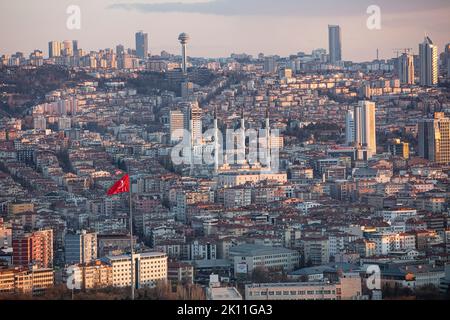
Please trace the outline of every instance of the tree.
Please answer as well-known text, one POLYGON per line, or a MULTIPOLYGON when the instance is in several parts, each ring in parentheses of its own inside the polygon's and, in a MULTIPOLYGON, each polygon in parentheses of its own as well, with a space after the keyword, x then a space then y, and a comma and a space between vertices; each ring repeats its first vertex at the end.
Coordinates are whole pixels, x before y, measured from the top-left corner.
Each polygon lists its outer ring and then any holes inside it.
POLYGON ((439 288, 431 284, 429 284, 417 288, 415 292, 417 301, 418 300, 440 300, 444 297, 440 294, 439 288))

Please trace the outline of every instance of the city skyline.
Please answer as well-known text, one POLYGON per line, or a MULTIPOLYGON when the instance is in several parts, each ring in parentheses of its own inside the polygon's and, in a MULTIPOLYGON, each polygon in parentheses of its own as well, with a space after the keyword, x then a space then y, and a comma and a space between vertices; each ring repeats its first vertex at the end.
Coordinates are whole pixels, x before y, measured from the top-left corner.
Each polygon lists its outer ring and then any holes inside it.
POLYGON ((302 51, 307 53, 318 48, 328 48, 328 35, 327 24, 340 25, 342 34, 342 55, 344 60, 359 61, 369 61, 376 58, 376 50, 379 49, 380 58, 387 59, 395 56, 393 49, 399 47, 411 47, 414 54, 418 54, 418 44, 426 34, 430 36, 441 52, 448 40, 446 33, 450 26, 444 10, 449 4, 445 1, 431 0, 425 5, 417 1, 393 4, 382 1, 378 4, 381 9, 381 30, 369 30, 365 24, 368 18, 366 1, 358 1, 357 5, 350 1, 338 8, 328 0, 321 4, 307 6, 300 2, 284 0, 279 5, 282 9, 275 10, 271 1, 264 1, 256 7, 253 0, 247 0, 239 3, 241 12, 234 10, 236 4, 234 0, 182 4, 135 1, 122 2, 101 0, 93 4, 82 1, 74 4, 81 8, 81 30, 68 30, 66 26, 68 1, 47 1, 25 5, 23 1, 1 5, 0 20, 5 27, 0 28, 2 40, 1 54, 11 54, 17 51, 28 52, 38 49, 45 51, 48 41, 55 39, 77 39, 84 50, 97 50, 101 48, 113 48, 118 44, 123 44, 127 47, 134 48, 134 34, 138 29, 149 34, 150 43, 149 50, 154 55, 163 50, 176 53, 179 47, 176 38, 181 32, 188 32, 192 37, 190 55, 215 58, 228 56, 232 53, 245 53, 256 55, 261 52, 267 55, 275 54, 285 56, 302 51), (38 18, 41 12, 47 18, 43 21, 38 18), (7 30, 15 30, 13 37, 7 30), (24 19, 11 19, 20 15, 24 19), (252 11, 248 8, 258 8, 252 11))
POLYGON ((224 305, 231 316, 279 314, 272 303, 284 299, 288 307, 307 300, 450 300, 450 37, 450 1, 380 0, 375 5, 369 0, 169 0, 45 0, 38 2, 4 0, 0 6, 0 269, 0 300, 149 300, 183 300, 183 307, 164 307, 165 313, 181 316, 224 315, 224 305), (190 306, 193 300, 216 302, 243 300, 240 304, 226 303, 220 308, 190 306))

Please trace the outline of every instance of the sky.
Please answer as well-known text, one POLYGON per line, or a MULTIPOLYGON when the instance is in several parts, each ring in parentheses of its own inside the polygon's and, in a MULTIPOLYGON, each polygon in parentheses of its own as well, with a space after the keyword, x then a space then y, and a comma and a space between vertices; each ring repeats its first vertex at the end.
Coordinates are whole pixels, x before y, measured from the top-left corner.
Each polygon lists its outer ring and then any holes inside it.
POLYGON ((396 56, 395 49, 400 48, 412 48, 414 53, 418 53, 418 45, 427 34, 441 50, 445 44, 450 42, 450 0, 230 0, 27 0, 0 0, 0 54, 9 54, 19 51, 27 54, 37 48, 48 54, 48 41, 78 39, 80 48, 89 51, 104 48, 114 48, 118 43, 134 49, 134 32, 141 30, 149 34, 149 49, 154 54, 159 54, 163 49, 172 53, 179 53, 178 33, 187 32, 191 38, 188 48, 188 55, 198 57, 226 57, 233 53, 245 53, 256 55, 261 52, 267 55, 275 54, 286 56, 302 51, 308 53, 317 48, 328 48, 328 24, 337 24, 341 26, 342 34, 343 60, 366 61, 375 59, 377 47, 381 58, 390 58, 396 56), (78 5, 81 11, 81 29, 69 30, 65 24, 70 15, 65 12, 70 5, 78 5), (371 5, 377 5, 381 10, 381 30, 371 30, 367 28, 366 22, 370 15, 366 9, 371 5))

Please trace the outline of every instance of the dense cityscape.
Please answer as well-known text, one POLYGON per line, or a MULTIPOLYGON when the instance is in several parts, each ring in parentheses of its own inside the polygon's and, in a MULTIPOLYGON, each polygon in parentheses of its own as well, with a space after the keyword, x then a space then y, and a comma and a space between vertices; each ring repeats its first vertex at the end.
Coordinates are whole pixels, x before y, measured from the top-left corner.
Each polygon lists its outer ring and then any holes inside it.
POLYGON ((0 58, 0 299, 167 299, 204 300, 329 300, 448 299, 450 291, 450 43, 440 49, 433 41, 433 33, 417 40, 417 48, 394 48, 391 60, 380 59, 377 53, 372 62, 348 62, 342 54, 342 32, 349 32, 338 25, 328 25, 328 47, 286 56, 235 54, 225 58, 190 57, 189 48, 195 45, 195 34, 182 33, 172 41, 180 46, 179 52, 150 53, 148 33, 136 31, 134 49, 121 45, 97 51, 85 51, 77 40, 52 40, 30 53, 3 54, 0 58))

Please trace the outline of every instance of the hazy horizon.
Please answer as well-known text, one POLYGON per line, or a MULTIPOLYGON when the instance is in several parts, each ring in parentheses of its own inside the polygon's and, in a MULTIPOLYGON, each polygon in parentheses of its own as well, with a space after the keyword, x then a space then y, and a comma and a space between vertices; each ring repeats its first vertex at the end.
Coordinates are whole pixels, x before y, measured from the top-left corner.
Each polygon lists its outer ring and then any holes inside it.
POLYGON ((340 24, 342 31, 343 60, 368 61, 375 59, 377 47, 382 59, 395 57, 395 48, 413 48, 413 53, 418 54, 418 45, 427 33, 442 53, 445 44, 450 42, 450 0, 431 0, 425 3, 418 0, 398 0, 393 3, 387 0, 348 0, 344 1, 322 0, 311 1, 299 0, 177 0, 171 1, 155 0, 42 0, 38 2, 25 0, 5 1, 0 2, 0 54, 11 54, 19 51, 27 54, 37 48, 48 54, 48 41, 79 40, 79 47, 87 51, 112 48, 121 43, 128 48, 134 48, 134 33, 140 29, 149 34, 149 49, 152 54, 158 54, 163 50, 179 55, 178 34, 182 32, 190 33, 191 39, 188 49, 188 55, 199 57, 227 57, 232 53, 245 53, 255 55, 261 52, 267 55, 277 54, 284 56, 302 51, 308 53, 317 48, 328 49, 328 24, 340 24), (381 7, 381 30, 369 30, 366 26, 368 15, 365 10, 372 3, 381 7), (70 30, 66 28, 67 15, 66 10, 69 5, 78 5, 81 9, 81 30, 70 30))

